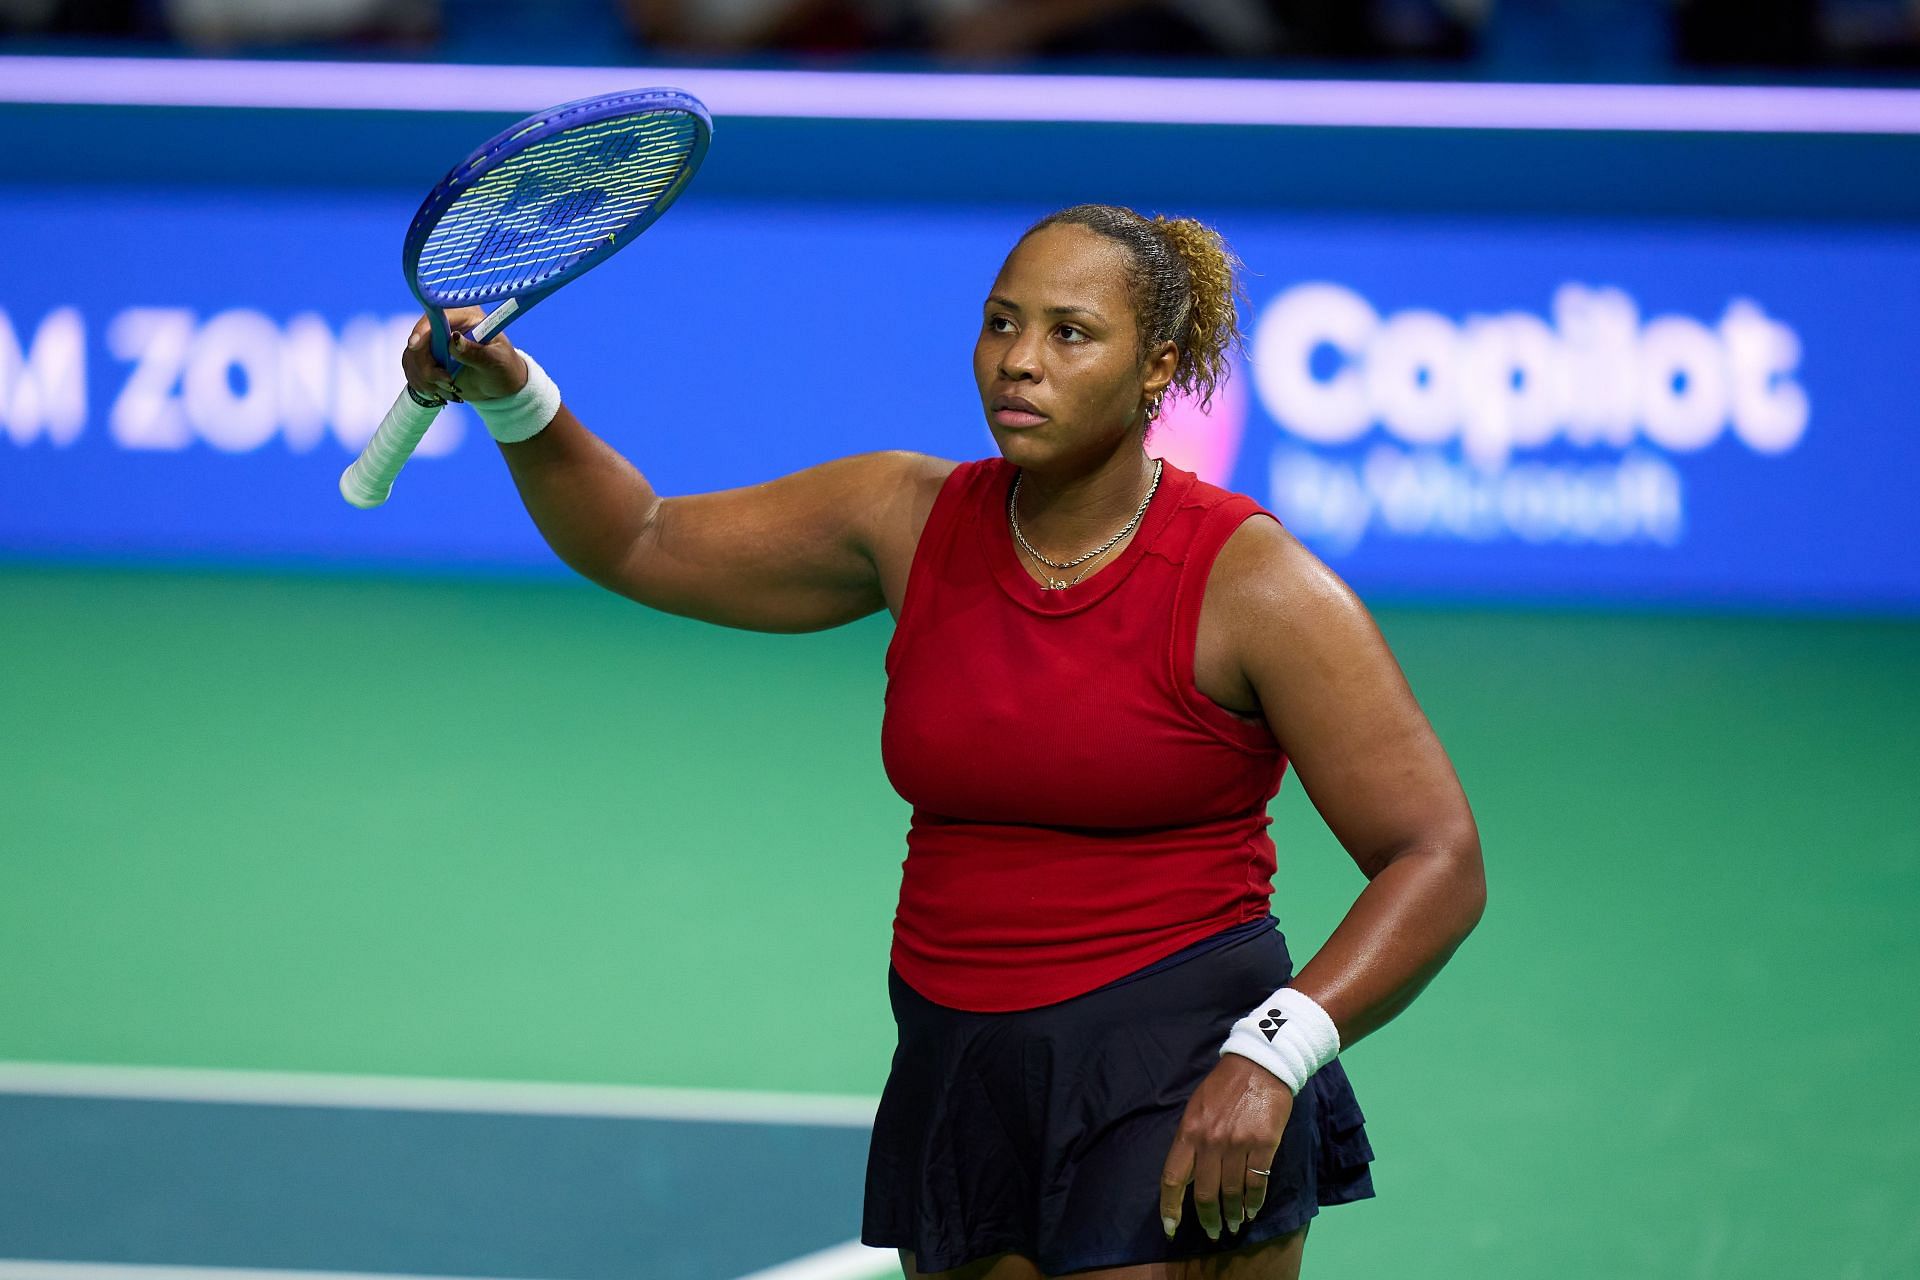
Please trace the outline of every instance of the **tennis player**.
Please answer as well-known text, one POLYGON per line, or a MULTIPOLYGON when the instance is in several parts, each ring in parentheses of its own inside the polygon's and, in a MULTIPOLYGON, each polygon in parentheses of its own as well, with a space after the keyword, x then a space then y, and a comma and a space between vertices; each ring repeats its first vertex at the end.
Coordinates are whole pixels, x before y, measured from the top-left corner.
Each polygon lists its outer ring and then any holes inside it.
POLYGON ((888 978, 899 1041, 872 1135, 862 1239, 899 1249, 907 1276, 991 1280, 1062 1276, 1267 1280, 1298 1276, 1309 1221, 1320 1208, 1373 1195, 1364 1120, 1337 1054, 1403 1010, 1475 926, 1486 900, 1477 830, 1453 769, 1366 610, 1336 576, 1255 503, 1152 456, 1151 430, 1166 394, 1212 395, 1237 344, 1238 259, 1201 223, 1085 204, 1044 217, 1016 243, 986 295, 974 355, 975 382, 1000 456, 957 464, 902 451, 845 458, 746 489, 667 498, 565 408, 551 376, 504 338, 454 344, 461 376, 450 382, 418 329, 402 363, 416 391, 472 402, 498 440, 528 511, 558 556, 589 579, 651 607, 739 628, 805 632, 891 611, 882 755, 892 784, 913 806, 888 978), (1266 810, 1290 761, 1317 810, 1369 881, 1326 943, 1297 974, 1269 906, 1276 863, 1266 810))

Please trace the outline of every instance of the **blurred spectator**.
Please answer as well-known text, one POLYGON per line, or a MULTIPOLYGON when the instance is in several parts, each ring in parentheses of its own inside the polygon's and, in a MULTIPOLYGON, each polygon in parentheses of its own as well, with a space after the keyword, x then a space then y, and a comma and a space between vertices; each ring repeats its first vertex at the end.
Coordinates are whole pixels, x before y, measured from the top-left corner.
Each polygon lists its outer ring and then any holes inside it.
POLYGON ((1118 55, 1226 56, 1264 57, 1278 50, 1284 35, 1264 0, 998 0, 922 0, 932 52, 960 60, 1057 56, 1118 55))
POLYGON ((1920 66, 1920 0, 1678 0, 1675 15, 1680 60, 1701 66, 1775 68, 1786 69, 1920 66))
POLYGON ((1403 55, 1459 57, 1472 46, 1471 33, 1488 0, 622 0, 635 34, 646 44, 688 54, 772 49, 806 52, 923 49, 953 60, 1000 60, 1074 56, 1275 58, 1373 58, 1403 55))
POLYGON ((68 35, 121 36, 141 34, 145 26, 144 6, 137 0, 0 0, 0 33, 14 34, 39 33, 68 35))
POLYGON ((1920 67, 1920 0, 1824 0, 1819 30, 1830 64, 1842 67, 1920 67))
POLYGON ((1470 62, 1473 72, 1490 79, 1656 79, 1684 69, 1831 70, 1920 67, 1920 0, 0 0, 0 35, 176 39, 201 49, 379 43, 470 61, 595 61, 620 55, 621 30, 651 53, 682 56, 926 54, 943 63, 1000 67, 1046 59, 1316 61, 1383 63, 1412 59, 1470 62))
POLYGON ((439 0, 163 0, 162 6, 170 31, 189 44, 217 48, 241 45, 290 44, 344 41, 419 41, 431 39, 439 29, 439 0))
POLYGON ((1821 59, 1818 0, 1679 0, 1675 12, 1678 54, 1683 60, 1705 66, 1798 67, 1816 65, 1821 59))
POLYGON ((902 26, 901 0, 620 0, 633 34, 645 45, 684 54, 726 54, 764 50, 813 53, 857 51, 894 45, 902 26))
POLYGON ((1460 10, 1429 0, 1038 0, 922 0, 933 15, 933 50, 953 57, 1140 55, 1243 58, 1375 59, 1396 56, 1459 57, 1471 47, 1470 29, 1460 10))

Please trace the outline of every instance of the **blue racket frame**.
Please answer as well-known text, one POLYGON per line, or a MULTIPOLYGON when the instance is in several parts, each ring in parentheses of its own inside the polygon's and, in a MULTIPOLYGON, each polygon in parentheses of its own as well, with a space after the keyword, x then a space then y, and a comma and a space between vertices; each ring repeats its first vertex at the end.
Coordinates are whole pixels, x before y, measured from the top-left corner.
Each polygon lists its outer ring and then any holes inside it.
POLYGON ((712 119, 704 104, 688 93, 667 87, 599 94, 565 103, 520 120, 494 135, 448 172, 417 209, 403 243, 403 268, 409 288, 428 314, 435 358, 453 375, 460 367, 449 355, 450 332, 442 312, 447 303, 428 297, 419 284, 418 260, 433 229, 455 201, 497 165, 564 130, 622 116, 660 110, 675 110, 687 113, 697 121, 694 142, 676 177, 642 217, 583 253, 575 261, 529 292, 508 294, 467 336, 481 343, 555 291, 607 259, 655 222, 673 203, 701 165, 711 140, 712 119))

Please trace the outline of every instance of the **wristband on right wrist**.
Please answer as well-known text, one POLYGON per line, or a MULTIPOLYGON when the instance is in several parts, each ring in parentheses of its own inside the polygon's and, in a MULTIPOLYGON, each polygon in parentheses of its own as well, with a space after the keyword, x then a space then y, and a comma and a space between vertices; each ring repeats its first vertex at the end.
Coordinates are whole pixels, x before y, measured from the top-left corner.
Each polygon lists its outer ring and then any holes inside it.
POLYGON ((1233 1026, 1219 1053, 1244 1055, 1282 1080, 1296 1096, 1313 1073, 1337 1056, 1340 1046, 1339 1033, 1329 1014, 1315 1001, 1297 988, 1283 987, 1233 1026))
POLYGON ((522 348, 519 352, 527 367, 527 379, 523 387, 510 395, 493 399, 468 401, 496 440, 502 443, 517 443, 535 436, 550 424, 560 408, 561 397, 557 386, 530 354, 522 348))

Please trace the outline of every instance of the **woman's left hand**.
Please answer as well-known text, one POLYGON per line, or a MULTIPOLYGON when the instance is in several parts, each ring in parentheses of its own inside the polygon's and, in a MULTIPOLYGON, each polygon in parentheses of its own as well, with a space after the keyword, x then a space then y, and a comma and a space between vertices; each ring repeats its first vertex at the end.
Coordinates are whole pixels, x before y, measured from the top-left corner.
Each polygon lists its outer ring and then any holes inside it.
POLYGON ((1160 1189, 1161 1217, 1169 1239, 1179 1224, 1186 1187, 1191 1182, 1198 1221, 1210 1239, 1219 1239, 1223 1225, 1234 1233, 1264 1205, 1268 1176, 1251 1170, 1271 1170, 1295 1097, 1286 1084, 1247 1057, 1225 1053, 1196 1089, 1185 1110, 1162 1173, 1160 1189))

